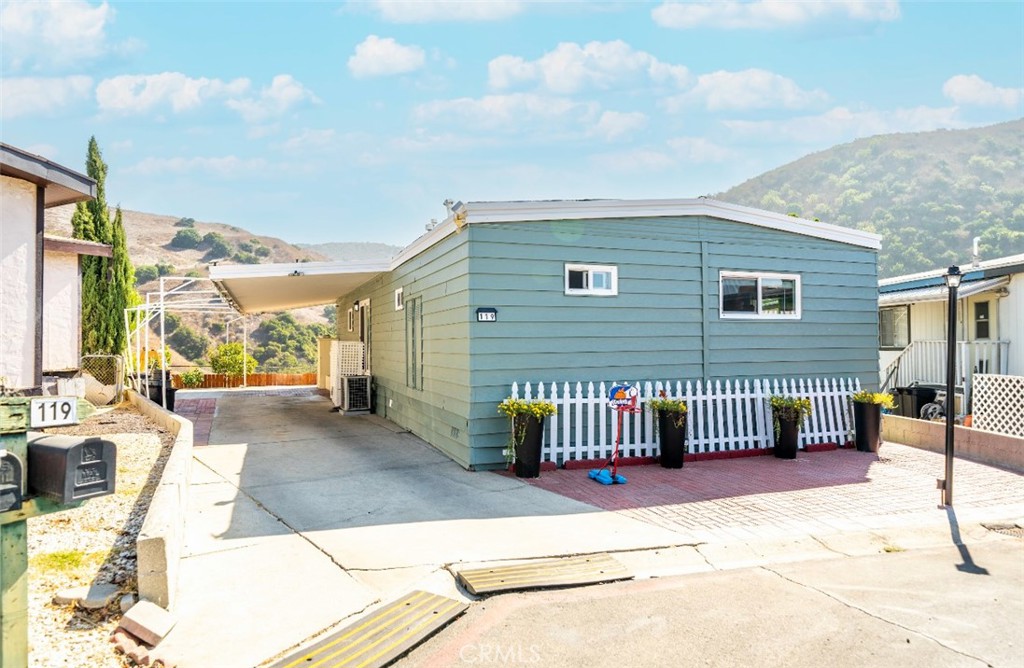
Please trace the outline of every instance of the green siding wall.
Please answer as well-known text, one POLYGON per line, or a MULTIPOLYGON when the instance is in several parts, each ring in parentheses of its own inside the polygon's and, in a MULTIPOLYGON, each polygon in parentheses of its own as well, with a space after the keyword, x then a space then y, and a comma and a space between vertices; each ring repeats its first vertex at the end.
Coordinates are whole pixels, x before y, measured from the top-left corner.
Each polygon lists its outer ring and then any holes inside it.
POLYGON ((468 237, 465 233, 450 236, 392 272, 373 280, 339 299, 339 337, 348 340, 358 340, 358 331, 347 332, 346 312, 354 301, 369 298, 371 302, 371 370, 376 388, 375 410, 438 448, 465 467, 472 466, 468 424, 470 391, 469 372, 469 320, 468 237), (422 382, 419 389, 407 385, 407 355, 406 310, 395 311, 394 291, 401 286, 406 303, 419 298, 422 311, 422 382))
POLYGON ((876 253, 868 249, 734 222, 708 218, 655 218, 651 219, 482 224, 469 226, 470 313, 480 306, 498 308, 497 323, 469 323, 472 465, 482 468, 502 465, 501 451, 508 437, 508 422, 496 413, 495 405, 508 394, 511 382, 617 381, 812 376, 856 376, 866 385, 877 382, 877 296, 876 253), (719 320, 719 270, 800 273, 802 288, 801 320, 719 320), (619 295, 615 297, 565 296, 564 263, 609 264, 618 266, 619 295))

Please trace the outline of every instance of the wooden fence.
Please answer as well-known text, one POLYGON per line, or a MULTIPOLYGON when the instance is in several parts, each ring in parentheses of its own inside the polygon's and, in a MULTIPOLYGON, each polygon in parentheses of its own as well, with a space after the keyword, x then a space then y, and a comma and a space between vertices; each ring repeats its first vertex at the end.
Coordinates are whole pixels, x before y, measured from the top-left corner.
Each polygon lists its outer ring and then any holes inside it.
MULTIPOLYGON (((247 375, 246 387, 316 385, 317 381, 317 373, 252 373, 247 375)), ((229 376, 225 374, 205 374, 202 384, 195 388, 188 389, 219 388, 234 388, 243 386, 243 376, 229 376)), ((184 388, 180 374, 172 374, 172 386, 176 388, 184 388)))
MULTIPOLYGON (((774 445, 772 415, 768 402, 770 395, 786 395, 809 398, 812 404, 812 412, 801 430, 799 446, 823 443, 843 444, 852 438, 853 423, 848 397, 860 389, 859 379, 788 379, 701 382, 633 383, 639 392, 639 405, 643 408, 652 397, 665 396, 684 399, 687 404, 687 454, 770 448, 774 445)), ((554 403, 559 413, 547 419, 541 460, 563 465, 565 461, 603 459, 610 456, 616 436, 616 411, 609 409, 608 392, 610 385, 578 382, 571 388, 570 383, 526 384, 521 391, 518 383, 512 383, 512 398, 545 399, 554 403)), ((653 412, 646 409, 637 415, 624 414, 620 451, 622 457, 649 457, 658 454, 653 412)))

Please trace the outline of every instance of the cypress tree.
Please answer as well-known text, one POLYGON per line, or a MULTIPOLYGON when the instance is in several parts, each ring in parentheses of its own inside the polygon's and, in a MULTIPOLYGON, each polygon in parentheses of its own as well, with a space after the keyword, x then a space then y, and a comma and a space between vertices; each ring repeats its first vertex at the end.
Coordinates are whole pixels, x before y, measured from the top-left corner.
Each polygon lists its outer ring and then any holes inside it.
POLYGON ((110 258, 89 256, 82 257, 82 354, 115 354, 123 352, 126 346, 123 309, 127 306, 136 305, 138 297, 134 290, 134 272, 127 251, 126 239, 119 209, 112 223, 105 195, 105 183, 107 168, 95 137, 90 137, 86 162, 86 174, 96 181, 96 196, 94 200, 77 204, 72 220, 73 237, 112 245, 114 256, 110 258))

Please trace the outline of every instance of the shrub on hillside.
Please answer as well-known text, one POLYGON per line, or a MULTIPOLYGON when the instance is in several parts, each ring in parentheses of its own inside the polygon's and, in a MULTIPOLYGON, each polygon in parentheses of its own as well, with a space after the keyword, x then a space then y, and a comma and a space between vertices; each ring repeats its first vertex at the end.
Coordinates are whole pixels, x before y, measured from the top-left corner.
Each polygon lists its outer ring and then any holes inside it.
POLYGON ((198 247, 202 238, 197 231, 191 228, 187 228, 181 230, 175 234, 170 244, 174 248, 190 249, 198 247))

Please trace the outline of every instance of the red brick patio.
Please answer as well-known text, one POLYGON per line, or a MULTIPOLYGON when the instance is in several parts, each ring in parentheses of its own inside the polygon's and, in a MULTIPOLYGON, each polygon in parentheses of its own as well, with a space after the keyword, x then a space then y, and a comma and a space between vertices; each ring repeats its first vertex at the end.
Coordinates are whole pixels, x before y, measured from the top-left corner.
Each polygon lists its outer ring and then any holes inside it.
MULTIPOLYGON (((626 485, 605 486, 588 479, 587 470, 545 471, 539 479, 526 480, 529 484, 610 511, 616 511, 653 524, 706 537, 709 531, 720 537, 723 533, 738 539, 780 536, 794 532, 875 529, 899 525, 912 525, 921 520, 945 521, 935 480, 944 476, 944 456, 889 442, 876 454, 842 450, 798 454, 796 461, 764 457, 693 462, 674 470, 652 465, 619 468, 629 481, 626 485)), ((1008 513, 1024 513, 1024 476, 964 460, 954 461, 954 503, 958 516, 977 515, 1000 520, 1008 513)))

